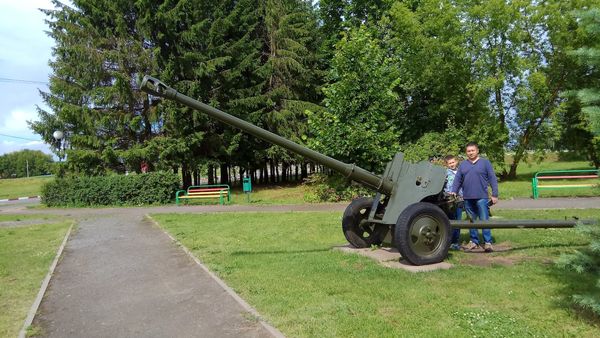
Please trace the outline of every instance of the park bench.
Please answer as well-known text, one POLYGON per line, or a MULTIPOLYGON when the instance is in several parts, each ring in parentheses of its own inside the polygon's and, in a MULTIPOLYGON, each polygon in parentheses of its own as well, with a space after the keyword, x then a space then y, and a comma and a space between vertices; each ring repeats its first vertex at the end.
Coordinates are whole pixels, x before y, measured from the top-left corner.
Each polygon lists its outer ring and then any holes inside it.
POLYGON ((230 189, 229 185, 223 184, 217 185, 208 185, 190 186, 185 190, 180 190, 176 192, 176 205, 179 205, 181 200, 192 199, 203 199, 218 198, 220 205, 224 205, 225 199, 230 203, 230 189))
POLYGON ((599 169, 593 169, 591 170, 569 170, 547 171, 542 171, 535 173, 532 179, 532 186, 533 198, 536 199, 539 197, 539 189, 559 189, 582 188, 591 188, 598 185, 598 182, 594 183, 569 183, 571 182, 564 183, 564 180, 587 179, 599 179, 599 169), (563 180, 563 182, 561 182, 550 184, 540 184, 540 180, 544 181, 555 180, 563 180))

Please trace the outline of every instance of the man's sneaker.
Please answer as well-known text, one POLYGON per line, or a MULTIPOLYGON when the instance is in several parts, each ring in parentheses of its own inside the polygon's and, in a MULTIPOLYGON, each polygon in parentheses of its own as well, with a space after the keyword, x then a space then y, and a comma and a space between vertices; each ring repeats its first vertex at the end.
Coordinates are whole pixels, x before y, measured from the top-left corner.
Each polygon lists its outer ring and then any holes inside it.
POLYGON ((487 252, 493 252, 493 248, 491 243, 488 242, 484 244, 484 251, 487 252))
POLYGON ((475 243, 471 241, 470 242, 464 245, 463 248, 464 251, 472 251, 480 248, 479 244, 475 243))
POLYGON ((457 251, 461 249, 460 245, 457 243, 452 243, 450 246, 450 250, 452 250, 457 251))

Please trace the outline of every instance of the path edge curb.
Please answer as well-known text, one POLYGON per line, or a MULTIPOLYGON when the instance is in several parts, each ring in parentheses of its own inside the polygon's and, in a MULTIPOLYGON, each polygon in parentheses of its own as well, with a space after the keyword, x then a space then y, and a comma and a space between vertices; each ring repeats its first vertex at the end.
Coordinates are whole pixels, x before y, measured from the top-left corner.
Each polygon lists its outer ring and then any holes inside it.
POLYGON ((29 311, 22 327, 19 333, 18 338, 25 338, 27 329, 32 323, 35 316, 38 310, 44 295, 49 285, 49 283, 64 249, 69 238, 74 224, 71 224, 65 235, 62 242, 52 263, 50 266, 47 274, 43 281, 39 291, 36 298, 33 303, 29 311))
POLYGON ((16 201, 19 200, 38 199, 39 199, 42 197, 38 195, 35 196, 31 196, 19 197, 12 198, 0 199, 0 202, 16 201))
POLYGON ((149 220, 167 236, 178 246, 202 269, 216 282, 224 289, 224 291, 234 298, 243 308, 257 318, 260 324, 270 333, 277 338, 286 338, 279 330, 267 323, 259 313, 232 289, 221 279, 204 265, 191 251, 159 225, 159 223, 146 213, 145 218, 149 220))

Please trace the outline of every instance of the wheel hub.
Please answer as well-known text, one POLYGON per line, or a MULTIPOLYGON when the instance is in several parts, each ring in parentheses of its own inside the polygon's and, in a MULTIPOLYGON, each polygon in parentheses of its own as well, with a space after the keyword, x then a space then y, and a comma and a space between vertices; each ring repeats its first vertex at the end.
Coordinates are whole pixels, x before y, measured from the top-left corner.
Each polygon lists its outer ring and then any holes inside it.
POLYGON ((411 233, 411 243, 413 248, 418 252, 425 255, 435 249, 440 240, 439 225, 433 218, 427 217, 421 217, 414 220, 411 233))

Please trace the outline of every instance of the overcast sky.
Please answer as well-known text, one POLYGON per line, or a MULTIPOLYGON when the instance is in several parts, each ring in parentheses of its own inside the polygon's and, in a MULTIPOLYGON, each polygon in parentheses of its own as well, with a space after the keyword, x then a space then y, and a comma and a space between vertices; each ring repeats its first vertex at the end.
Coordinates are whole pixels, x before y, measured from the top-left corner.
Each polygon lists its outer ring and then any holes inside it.
POLYGON ((28 129, 26 121, 37 119, 36 105, 46 109, 39 94, 39 90, 48 91, 46 84, 51 70, 48 64, 51 54, 51 49, 54 44, 52 39, 47 36, 45 32, 48 28, 44 21, 46 16, 37 9, 42 8, 54 8, 50 0, 0 0, 0 155, 11 152, 26 149, 40 150, 50 153, 48 146, 41 141, 39 135, 34 134, 28 129), (32 81, 36 83, 26 83, 22 81, 32 81))

